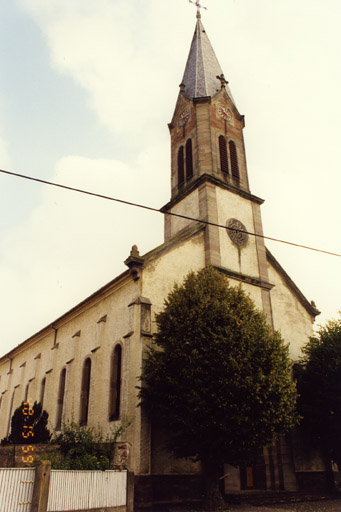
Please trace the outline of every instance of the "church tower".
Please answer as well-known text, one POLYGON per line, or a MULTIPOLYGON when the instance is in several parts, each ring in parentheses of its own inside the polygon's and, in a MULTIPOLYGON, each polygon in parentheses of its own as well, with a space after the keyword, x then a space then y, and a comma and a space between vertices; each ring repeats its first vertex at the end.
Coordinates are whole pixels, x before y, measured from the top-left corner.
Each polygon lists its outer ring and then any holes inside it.
POLYGON ((165 214, 165 243, 191 227, 199 221, 168 215, 173 213, 205 221, 211 223, 205 225, 205 264, 214 266, 220 269, 232 279, 246 283, 249 293, 264 310, 271 325, 272 321, 270 294, 271 286, 269 282, 264 242, 261 237, 250 236, 246 232, 263 235, 260 208, 263 200, 251 194, 249 184, 243 135, 244 117, 239 113, 224 75, 202 23, 199 9, 195 30, 172 120, 169 125, 171 140, 171 201, 161 209, 165 214))

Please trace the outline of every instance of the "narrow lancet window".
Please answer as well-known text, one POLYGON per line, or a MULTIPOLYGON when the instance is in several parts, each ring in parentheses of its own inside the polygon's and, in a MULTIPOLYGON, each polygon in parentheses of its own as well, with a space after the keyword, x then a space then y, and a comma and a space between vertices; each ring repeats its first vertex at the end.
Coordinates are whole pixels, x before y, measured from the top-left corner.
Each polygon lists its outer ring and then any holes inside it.
POLYGON ((231 140, 230 142, 229 140, 229 146, 231 165, 232 177, 238 180, 240 179, 238 162, 237 153, 235 142, 231 140))
POLYGON ((13 407, 14 404, 15 394, 16 389, 14 389, 12 395, 10 404, 9 415, 7 430, 7 437, 10 433, 11 429, 11 423, 13 407))
POLYGON ((188 139, 186 143, 186 181, 190 180, 193 176, 193 166, 192 147, 192 140, 188 139))
POLYGON ((66 369, 64 368, 61 372, 60 376, 58 393, 57 406, 57 415, 56 426, 56 430, 61 430, 62 422, 63 411, 64 399, 65 389, 66 373, 66 369))
POLYGON ((43 409, 44 398, 45 392, 46 381, 46 378, 44 377, 42 380, 41 384, 40 393, 40 402, 43 409))
POLYGON ((117 345, 114 350, 111 365, 110 393, 109 414, 109 420, 111 421, 118 420, 120 416, 121 389, 122 358, 122 349, 121 345, 117 345))
POLYGON ((219 143, 220 161, 221 171, 224 173, 228 174, 229 172, 228 159, 227 146, 225 137, 221 134, 219 137, 219 143))
POLYGON ((178 154, 178 185, 179 187, 183 185, 184 181, 184 148, 182 145, 179 149, 178 154))
POLYGON ((81 392, 81 396, 80 419, 80 425, 82 426, 87 425, 88 420, 89 402, 90 390, 91 368, 91 362, 90 358, 87 358, 84 364, 83 369, 82 379, 81 392))
POLYGON ((25 391, 25 396, 24 401, 27 402, 29 397, 28 398, 29 392, 29 382, 26 386, 25 391))

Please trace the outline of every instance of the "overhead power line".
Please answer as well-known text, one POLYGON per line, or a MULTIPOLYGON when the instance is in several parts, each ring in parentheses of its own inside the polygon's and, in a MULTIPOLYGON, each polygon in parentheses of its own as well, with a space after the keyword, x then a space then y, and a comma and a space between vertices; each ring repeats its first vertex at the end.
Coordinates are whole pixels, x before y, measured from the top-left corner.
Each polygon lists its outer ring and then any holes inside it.
POLYGON ((76 188, 61 184, 52 182, 29 176, 0 169, 0 172, 9 175, 29 180, 75 192, 76 192, 99 198, 108 200, 156 212, 185 219, 187 220, 194 221, 232 231, 244 233, 256 237, 301 248, 334 256, 341 257, 341 254, 331 252, 279 239, 251 232, 236 228, 234 228, 208 221, 203 220, 180 214, 171 212, 163 212, 159 209, 144 205, 96 193, 82 189, 76 188))

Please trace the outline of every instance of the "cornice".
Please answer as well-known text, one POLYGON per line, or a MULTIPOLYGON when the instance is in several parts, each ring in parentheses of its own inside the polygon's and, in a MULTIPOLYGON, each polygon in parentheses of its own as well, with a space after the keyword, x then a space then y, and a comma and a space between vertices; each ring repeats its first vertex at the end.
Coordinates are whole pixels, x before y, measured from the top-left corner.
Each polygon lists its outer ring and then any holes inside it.
POLYGON ((178 233, 173 237, 159 246, 150 251, 143 256, 146 265, 152 260, 157 257, 158 257, 163 253, 175 247, 180 243, 192 237, 198 233, 204 230, 206 226, 203 223, 199 222, 194 225, 185 228, 178 233))
POLYGON ((226 267, 215 266, 214 268, 225 275, 226 275, 231 278, 254 286, 257 286, 266 290, 271 290, 274 286, 274 285, 266 281, 262 280, 257 277, 252 276, 248 275, 225 268, 226 267))
POLYGON ((264 200, 250 193, 239 188, 229 184, 212 175, 208 174, 204 174, 185 185, 183 189, 179 192, 175 198, 170 201, 159 210, 163 213, 166 213, 187 196, 191 193, 202 184, 207 182, 216 185, 216 186, 240 196, 253 202, 260 205, 263 204, 264 200))

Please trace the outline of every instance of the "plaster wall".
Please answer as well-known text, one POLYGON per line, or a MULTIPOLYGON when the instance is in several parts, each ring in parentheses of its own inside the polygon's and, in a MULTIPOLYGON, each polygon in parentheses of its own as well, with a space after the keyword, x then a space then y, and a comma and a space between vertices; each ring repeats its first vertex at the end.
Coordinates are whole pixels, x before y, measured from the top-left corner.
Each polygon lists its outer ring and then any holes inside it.
MULTIPOLYGON (((250 236, 246 246, 239 248, 233 243, 228 235, 227 230, 219 227, 219 233, 221 252, 221 264, 225 268, 251 276, 255 277, 259 277, 259 271, 255 237, 250 236)), ((231 218, 236 218, 244 224, 247 231, 254 232, 254 223, 252 210, 252 206, 249 200, 218 187, 216 187, 218 215, 218 224, 225 225, 227 220, 231 218)))
POLYGON ((312 320, 310 316, 299 300, 289 288, 287 284, 270 263, 268 269, 270 282, 275 285, 271 291, 271 299, 273 316, 274 328, 280 331, 284 339, 289 345, 290 356, 293 361, 297 361, 301 354, 301 347, 307 342, 308 337, 312 335, 312 320))
MULTIPOLYGON (((162 309, 164 300, 173 287, 175 283, 181 283, 190 270, 197 271, 205 266, 205 258, 203 232, 201 231, 196 235, 172 247, 161 255, 148 261, 143 272, 143 296, 149 298, 152 303, 153 316, 162 309)), ((155 322, 151 330, 155 331, 155 322)))
MULTIPOLYGON (((171 212, 177 214, 190 216, 195 219, 199 219, 199 194, 198 189, 196 189, 184 198, 171 209, 171 212)), ((173 237, 180 231, 194 223, 192 221, 178 217, 171 217, 171 237, 173 237)))
MULTIPOLYGON (((255 304, 255 305, 258 309, 263 310, 263 305, 262 300, 261 289, 259 286, 255 286, 247 283, 242 283, 242 287, 248 294, 255 304)), ((239 282, 232 279, 230 279, 230 284, 237 286, 238 286, 239 282)))

